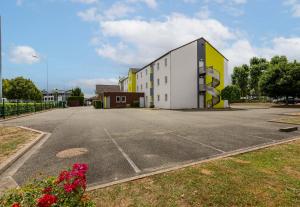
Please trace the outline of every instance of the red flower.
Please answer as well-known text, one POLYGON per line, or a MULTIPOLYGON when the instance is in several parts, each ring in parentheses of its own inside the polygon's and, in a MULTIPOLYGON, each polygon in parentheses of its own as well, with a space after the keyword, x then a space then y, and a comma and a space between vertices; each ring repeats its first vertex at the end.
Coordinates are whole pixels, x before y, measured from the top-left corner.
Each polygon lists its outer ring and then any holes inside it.
POLYGON ((59 176, 58 179, 57 183, 58 182, 59 183, 65 180, 69 180, 71 177, 71 176, 70 172, 66 171, 62 171, 59 176))
POLYGON ((48 187, 46 188, 41 192, 48 194, 49 193, 51 193, 52 189, 51 187, 48 187))
POLYGON ((15 203, 11 206, 14 207, 20 207, 22 206, 18 203, 15 203))
POLYGON ((69 193, 73 191, 75 188, 73 184, 64 184, 64 188, 65 192, 69 193))
POLYGON ((53 204, 57 202, 57 197, 53 195, 49 194, 45 194, 40 198, 38 200, 38 207, 49 207, 53 204))
POLYGON ((88 165, 84 163, 83 164, 77 163, 76 162, 73 166, 72 170, 75 171, 81 172, 81 173, 85 174, 86 173, 88 169, 88 165))

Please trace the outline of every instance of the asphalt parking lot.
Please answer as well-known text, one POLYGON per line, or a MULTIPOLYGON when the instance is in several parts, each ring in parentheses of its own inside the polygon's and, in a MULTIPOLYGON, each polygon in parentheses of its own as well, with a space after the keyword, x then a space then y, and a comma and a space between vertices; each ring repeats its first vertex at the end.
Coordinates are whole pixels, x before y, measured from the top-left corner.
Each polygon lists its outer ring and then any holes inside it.
POLYGON ((41 174, 46 175, 56 175, 62 169, 67 168, 76 162, 84 162, 89 164, 88 184, 102 184, 126 178, 201 160, 233 151, 298 136, 300 136, 300 132, 292 132, 286 133, 277 131, 280 127, 291 126, 283 124, 268 122, 283 113, 300 111, 296 109, 283 109, 277 108, 228 111, 182 111, 139 109, 122 109, 96 110, 91 107, 81 107, 55 110, 4 122, 1 124, 25 126, 52 133, 48 140, 23 164, 13 176, 17 183, 21 184, 41 174), (88 152, 79 156, 64 158, 56 157, 57 153, 70 148, 86 148, 88 152))

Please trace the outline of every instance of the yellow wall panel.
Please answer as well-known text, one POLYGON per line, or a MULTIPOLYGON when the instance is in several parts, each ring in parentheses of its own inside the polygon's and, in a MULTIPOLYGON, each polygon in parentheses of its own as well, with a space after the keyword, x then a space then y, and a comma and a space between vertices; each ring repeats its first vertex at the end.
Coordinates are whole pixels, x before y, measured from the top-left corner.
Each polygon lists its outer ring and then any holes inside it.
MULTIPOLYGON (((207 68, 211 66, 213 66, 213 68, 219 72, 220 76, 220 85, 216 87, 217 90, 221 92, 224 88, 224 72, 225 74, 224 58, 220 53, 207 42, 205 44, 206 62, 206 66, 207 68)), ((222 100, 217 104, 213 107, 216 108, 224 108, 224 101, 222 100)), ((211 76, 206 75, 206 83, 210 83, 212 80, 211 76)), ((208 100, 212 98, 212 95, 206 93, 206 100, 208 100)))

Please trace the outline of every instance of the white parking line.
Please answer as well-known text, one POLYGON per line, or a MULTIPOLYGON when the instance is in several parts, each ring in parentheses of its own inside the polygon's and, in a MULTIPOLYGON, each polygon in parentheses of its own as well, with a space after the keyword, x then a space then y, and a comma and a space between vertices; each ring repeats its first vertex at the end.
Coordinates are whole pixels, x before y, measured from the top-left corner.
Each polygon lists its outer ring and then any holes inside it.
POLYGON ((262 139, 267 140, 276 141, 270 138, 262 137, 257 135, 249 134, 249 136, 250 136, 262 139))
POLYGON ((186 140, 194 143, 199 144, 212 149, 222 153, 224 153, 226 152, 222 150, 217 148, 203 143, 198 141, 195 141, 184 136, 173 133, 169 133, 172 134, 176 136, 186 140))
POLYGON ((134 170, 136 173, 140 173, 141 171, 136 165, 124 151, 113 138, 110 134, 106 128, 104 128, 104 130, 107 135, 112 141, 120 152, 121 152, 124 157, 128 162, 134 170))

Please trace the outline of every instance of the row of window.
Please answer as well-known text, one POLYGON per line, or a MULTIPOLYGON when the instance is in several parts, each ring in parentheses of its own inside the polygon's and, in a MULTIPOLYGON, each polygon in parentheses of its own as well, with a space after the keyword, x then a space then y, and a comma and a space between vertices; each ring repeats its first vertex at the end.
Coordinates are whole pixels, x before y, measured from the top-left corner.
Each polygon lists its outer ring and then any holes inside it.
MULTIPOLYGON (((167 67, 168 61, 167 57, 166 59, 165 57, 164 62, 165 67, 167 67)), ((156 64, 157 72, 160 68, 160 64, 158 61, 156 64)), ((147 68, 145 71, 147 76, 148 70, 147 68)), ((136 75, 136 79, 138 79, 138 72, 136 75)), ((140 76, 142 79, 142 73, 141 71, 140 76)))
MULTIPOLYGON (((165 80, 165 84, 169 83, 168 82, 168 78, 166 75, 164 79, 165 80)), ((157 86, 161 85, 160 84, 160 80, 158 77, 157 82, 157 86)), ((142 90, 143 90, 143 86, 141 83, 140 88, 142 90)), ((146 90, 148 87, 148 82, 146 82, 146 90)), ((137 91, 139 91, 139 86, 137 86, 137 91)))
MULTIPOLYGON (((165 94, 164 99, 165 97, 165 101, 168 101, 168 94, 165 94)), ((159 103, 160 99, 160 95, 157 95, 157 100, 159 103)), ((146 102, 148 102, 148 96, 146 96, 146 102)))
POLYGON ((126 103, 126 96, 116 96, 116 103, 126 103))
MULTIPOLYGON (((168 94, 165 94, 165 101, 168 101, 168 94)), ((160 95, 157 95, 157 100, 159 103, 160 99, 160 95)))

